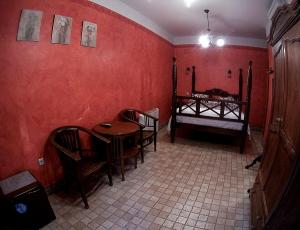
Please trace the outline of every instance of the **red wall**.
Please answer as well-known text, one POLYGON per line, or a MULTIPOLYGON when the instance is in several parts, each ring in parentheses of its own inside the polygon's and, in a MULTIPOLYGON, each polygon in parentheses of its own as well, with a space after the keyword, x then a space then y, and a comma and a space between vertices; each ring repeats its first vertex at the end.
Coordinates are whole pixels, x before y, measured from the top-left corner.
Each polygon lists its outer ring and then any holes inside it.
POLYGON ((90 127, 102 121, 114 119, 120 110, 126 107, 135 107, 146 110, 156 107, 160 108, 161 122, 166 122, 170 113, 171 89, 171 69, 174 46, 135 23, 99 6, 80 0, 10 0, 0 2, 0 108, 1 131, 0 138, 0 179, 12 175, 21 170, 30 169, 46 186, 61 176, 61 168, 56 157, 49 155, 44 146, 50 131, 59 126, 73 124, 90 127), (44 11, 43 15, 39 42, 16 41, 16 36, 21 9, 34 9, 44 11), (50 44, 53 19, 54 14, 66 15, 73 18, 71 45, 50 44), (97 48, 91 48, 80 46, 82 20, 87 20, 98 24, 97 48), (43 156, 46 158, 46 165, 42 167, 38 166, 37 159, 43 156))
POLYGON ((266 107, 266 71, 268 64, 267 51, 263 49, 240 47, 232 47, 204 50, 195 46, 176 46, 174 52, 174 46, 141 26, 110 11, 86 1, 78 0, 9 0, 11 1, 0 1, 0 109, 0 180, 27 168, 45 185, 49 185, 61 177, 61 167, 56 155, 46 144, 49 133, 58 126, 73 124, 90 127, 102 121, 116 119, 118 112, 125 107, 135 107, 146 110, 156 107, 160 108, 160 122, 166 123, 170 113, 172 83, 171 79, 172 57, 175 51, 178 60, 179 92, 183 94, 191 89, 191 77, 184 74, 185 68, 192 65, 197 67, 198 90, 217 87, 237 93, 238 86, 237 71, 240 66, 246 71, 248 60, 254 60, 253 102, 250 122, 255 125, 263 126, 266 107), (21 9, 36 9, 44 12, 42 22, 39 42, 16 41, 16 37, 21 9), (53 14, 65 15, 74 18, 70 45, 51 44, 53 14), (97 48, 80 47, 82 20, 87 20, 98 24, 97 48), (41 167, 36 161, 41 157, 45 157, 46 165, 41 167), (227 79, 227 69, 233 70, 232 79, 227 79))
POLYGON ((246 79, 249 60, 253 60, 253 81, 252 96, 250 118, 250 124, 257 127, 263 127, 265 123, 265 118, 267 102, 267 87, 268 79, 267 75, 268 63, 268 53, 267 49, 236 46, 228 46, 221 48, 214 48, 204 49, 195 45, 175 46, 175 54, 177 59, 178 73, 178 94, 181 95, 191 94, 191 74, 186 74, 185 71, 187 67, 196 66, 196 90, 204 90, 212 88, 220 88, 229 92, 238 94, 239 67, 243 69, 244 79, 244 88, 243 95, 246 96, 246 79), (230 68, 232 75, 229 79, 227 72, 230 68))

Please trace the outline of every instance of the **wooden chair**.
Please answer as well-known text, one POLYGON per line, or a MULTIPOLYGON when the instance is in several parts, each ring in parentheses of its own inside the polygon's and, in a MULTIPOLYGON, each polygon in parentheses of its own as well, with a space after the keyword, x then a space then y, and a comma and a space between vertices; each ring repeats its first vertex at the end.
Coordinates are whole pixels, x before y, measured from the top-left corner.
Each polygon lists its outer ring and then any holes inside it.
POLYGON ((140 133, 141 131, 139 143, 141 147, 141 158, 142 164, 144 161, 144 147, 148 146, 149 145, 153 142, 154 142, 154 151, 156 151, 157 135, 157 126, 158 118, 152 116, 146 113, 136 109, 129 109, 129 108, 122 110, 120 113, 121 118, 128 121, 132 122, 136 124, 140 127, 140 133), (139 117, 143 117, 144 122, 143 123, 139 122, 139 117))
POLYGON ((89 208, 86 196, 85 190, 83 187, 85 181, 89 176, 93 175, 103 169, 106 168, 110 186, 112 186, 112 179, 110 153, 110 140, 107 139, 99 135, 88 129, 77 126, 63 126, 52 131, 50 138, 51 142, 57 150, 63 167, 66 186, 73 180, 77 183, 79 191, 86 208, 89 208))

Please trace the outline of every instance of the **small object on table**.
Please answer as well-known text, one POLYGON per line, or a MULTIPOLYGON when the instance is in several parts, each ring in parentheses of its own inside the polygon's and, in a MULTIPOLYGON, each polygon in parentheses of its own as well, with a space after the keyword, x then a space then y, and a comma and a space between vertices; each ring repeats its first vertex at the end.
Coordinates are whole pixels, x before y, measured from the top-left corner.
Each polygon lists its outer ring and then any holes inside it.
POLYGON ((1 197, 0 195, 2 205, 1 209, 1 218, 4 214, 3 222, 0 224, 4 224, 3 229, 38 229, 44 226, 49 223, 56 218, 48 200, 47 195, 42 185, 33 177, 29 171, 24 171, 15 175, 0 181, 1 197))
POLYGON ((104 123, 100 123, 100 126, 108 128, 111 128, 112 126, 112 124, 107 122, 102 122, 104 123))

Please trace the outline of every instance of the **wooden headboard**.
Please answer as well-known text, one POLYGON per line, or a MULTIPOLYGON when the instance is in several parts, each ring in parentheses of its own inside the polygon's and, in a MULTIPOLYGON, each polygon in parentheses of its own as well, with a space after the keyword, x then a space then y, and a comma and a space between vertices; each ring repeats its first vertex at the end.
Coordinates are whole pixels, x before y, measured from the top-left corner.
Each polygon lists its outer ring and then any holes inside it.
POLYGON ((241 68, 239 70, 239 90, 238 94, 231 94, 228 92, 218 88, 215 88, 204 91, 198 91, 195 89, 196 81, 195 66, 192 66, 192 95, 197 94, 205 94, 213 96, 214 95, 216 96, 227 97, 231 96, 236 100, 242 101, 243 95, 243 72, 241 68))

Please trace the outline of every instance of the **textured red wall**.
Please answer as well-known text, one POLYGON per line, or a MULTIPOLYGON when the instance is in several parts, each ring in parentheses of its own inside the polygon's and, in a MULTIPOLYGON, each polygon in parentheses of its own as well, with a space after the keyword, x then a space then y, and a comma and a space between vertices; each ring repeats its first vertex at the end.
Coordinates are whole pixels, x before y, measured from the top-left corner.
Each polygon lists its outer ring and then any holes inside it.
MULTIPOLYGON (((45 146, 49 134, 52 129, 62 125, 74 124, 90 127, 102 121, 115 119, 119 111, 125 107, 135 107, 146 110, 159 106, 161 122, 166 122, 170 113, 171 97, 171 61, 175 48, 169 43, 135 23, 103 8, 82 0, 12 0, 8 1, 0 1, 0 103, 0 129, 0 180, 21 170, 27 169, 33 172, 45 185, 49 185, 61 176, 61 168, 55 153, 45 146), (36 9, 44 12, 39 42, 15 41, 21 9, 36 9), (54 14, 66 15, 73 18, 71 45, 51 44, 51 33, 54 14), (82 20, 87 20, 98 24, 97 48, 88 48, 80 46, 82 20), (41 168, 36 162, 39 157, 45 157, 47 164, 41 168)), ((246 72, 248 60, 254 60, 254 78, 251 123, 263 127, 266 108, 266 70, 268 66, 267 51, 263 49, 240 47, 232 47, 204 50, 196 46, 177 46, 175 50, 178 61, 179 93, 184 94, 191 91, 191 77, 184 74, 186 66, 197 66, 197 90, 218 87, 236 93, 238 88, 238 68, 242 67, 246 72), (232 79, 227 78, 227 69, 232 69, 232 79)))
POLYGON ((178 94, 181 95, 191 94, 191 74, 186 75, 185 71, 187 67, 196 66, 196 90, 204 90, 212 88, 220 88, 229 92, 238 94, 239 67, 243 69, 244 81, 244 88, 243 95, 246 96, 246 79, 249 60, 253 60, 253 80, 252 97, 250 117, 250 124, 261 128, 265 125, 265 120, 267 100, 267 85, 268 79, 267 75, 268 63, 268 53, 267 49, 256 48, 236 46, 228 46, 221 48, 214 48, 204 49, 198 46, 193 45, 175 46, 175 54, 177 59, 178 73, 178 94), (229 79, 227 72, 230 68, 232 75, 229 79))
POLYGON ((99 122, 115 118, 120 110, 126 107, 135 107, 146 110, 156 107, 160 108, 161 121, 166 122, 170 113, 171 89, 171 70, 174 47, 169 43, 140 26, 110 11, 86 1, 72 0, 10 0, 0 2, 0 98, 0 130, 0 179, 4 178, 24 169, 29 169, 47 186, 61 175, 60 163, 55 156, 48 156, 44 146, 51 130, 62 125, 74 124, 91 127, 99 122), (21 9, 36 9, 44 12, 42 22, 39 42, 16 41, 16 36, 21 9), (54 14, 65 15, 73 18, 71 45, 51 44, 51 33, 54 14), (80 46, 82 20, 87 20, 98 24, 97 48, 91 48, 80 46), (46 165, 42 167, 38 166, 37 159, 43 156, 46 158, 46 165))

